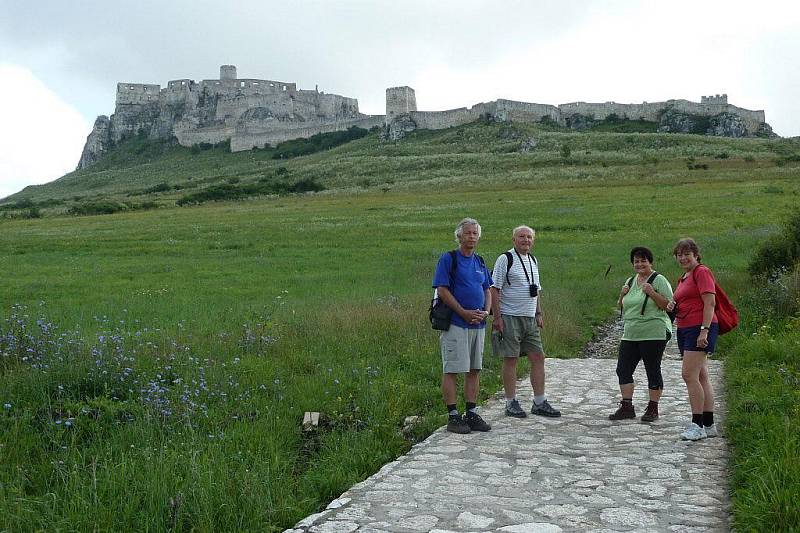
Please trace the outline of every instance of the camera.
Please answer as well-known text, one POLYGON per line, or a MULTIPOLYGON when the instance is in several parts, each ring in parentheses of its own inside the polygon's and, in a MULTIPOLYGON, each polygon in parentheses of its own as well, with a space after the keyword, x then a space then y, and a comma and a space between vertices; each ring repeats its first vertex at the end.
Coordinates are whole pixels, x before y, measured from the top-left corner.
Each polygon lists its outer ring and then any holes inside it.
POLYGON ((537 297, 538 293, 538 286, 535 284, 531 284, 529 288, 529 292, 531 297, 537 297))

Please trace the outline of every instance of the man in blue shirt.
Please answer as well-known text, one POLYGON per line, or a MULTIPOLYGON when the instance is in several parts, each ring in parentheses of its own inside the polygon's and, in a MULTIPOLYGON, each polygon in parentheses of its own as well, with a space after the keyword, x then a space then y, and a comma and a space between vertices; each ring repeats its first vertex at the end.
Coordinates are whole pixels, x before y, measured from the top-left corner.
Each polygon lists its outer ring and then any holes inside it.
POLYGON ((490 426, 476 413, 476 405, 484 342, 485 321, 491 307, 491 292, 492 279, 482 258, 475 253, 481 233, 481 226, 475 219, 465 218, 456 226, 455 235, 459 247, 454 253, 446 252, 440 256, 432 284, 440 299, 453 310, 450 328, 441 334, 440 343, 443 367, 442 388, 443 398, 448 410, 449 417, 447 430, 456 433, 469 433, 473 431, 490 431, 490 426), (461 417, 456 406, 458 374, 464 374, 464 394, 467 412, 461 417), (457 263, 453 269, 454 256, 457 263))

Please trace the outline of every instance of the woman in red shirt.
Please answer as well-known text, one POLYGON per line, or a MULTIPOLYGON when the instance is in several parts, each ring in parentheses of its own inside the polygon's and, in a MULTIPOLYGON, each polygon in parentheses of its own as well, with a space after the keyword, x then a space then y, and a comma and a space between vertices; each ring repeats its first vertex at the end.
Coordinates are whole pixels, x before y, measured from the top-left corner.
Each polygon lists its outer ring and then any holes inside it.
POLYGON ((672 252, 684 273, 679 279, 672 301, 668 305, 667 310, 676 313, 677 341, 682 358, 682 376, 687 387, 692 416, 692 421, 686 430, 681 435, 682 439, 695 441, 718 435, 713 417, 714 405, 714 391, 708 375, 707 355, 713 354, 719 329, 715 312, 715 281, 710 269, 700 263, 701 259, 699 247, 693 239, 686 238, 678 241, 672 252))

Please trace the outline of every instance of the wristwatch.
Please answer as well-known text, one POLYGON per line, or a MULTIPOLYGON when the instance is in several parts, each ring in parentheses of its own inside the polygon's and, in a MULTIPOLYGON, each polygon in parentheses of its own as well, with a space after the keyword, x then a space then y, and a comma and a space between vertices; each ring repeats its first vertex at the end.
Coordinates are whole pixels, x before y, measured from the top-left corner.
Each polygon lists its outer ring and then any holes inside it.
POLYGON ((710 326, 701 325, 700 328, 701 332, 703 330, 709 330, 710 328, 710 326))

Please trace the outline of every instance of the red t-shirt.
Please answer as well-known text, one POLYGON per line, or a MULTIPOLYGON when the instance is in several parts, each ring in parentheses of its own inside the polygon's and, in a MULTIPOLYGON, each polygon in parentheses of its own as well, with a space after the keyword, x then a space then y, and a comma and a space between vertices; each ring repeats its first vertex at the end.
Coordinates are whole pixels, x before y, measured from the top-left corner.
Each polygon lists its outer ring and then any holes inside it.
MULTIPOLYGON (((689 327, 702 325, 704 304, 701 295, 707 293, 715 294, 715 280, 709 268, 703 265, 698 265, 693 271, 685 274, 679 282, 673 296, 677 306, 676 327, 689 327)), ((712 323, 718 322, 716 314, 713 315, 712 323)))

